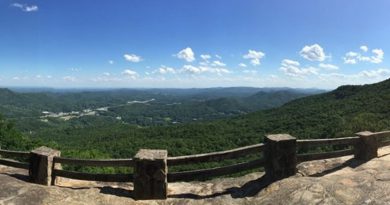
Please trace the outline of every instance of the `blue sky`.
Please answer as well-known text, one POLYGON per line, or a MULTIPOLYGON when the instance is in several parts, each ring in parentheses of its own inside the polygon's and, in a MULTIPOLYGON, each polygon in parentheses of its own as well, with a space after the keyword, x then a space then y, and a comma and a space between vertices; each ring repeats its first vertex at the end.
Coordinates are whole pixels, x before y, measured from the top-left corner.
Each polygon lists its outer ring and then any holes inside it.
POLYGON ((118 0, 114 1, 102 0, 64 0, 60 1, 38 0, 0 0, 0 86, 96 87, 193 87, 240 86, 271 87, 275 86, 333 88, 345 84, 360 84, 377 82, 390 77, 390 63, 385 54, 390 50, 389 38, 390 34, 390 1, 386 0, 363 1, 359 0, 329 0, 325 1, 301 0, 294 1, 228 0, 165 1, 143 0, 118 0))

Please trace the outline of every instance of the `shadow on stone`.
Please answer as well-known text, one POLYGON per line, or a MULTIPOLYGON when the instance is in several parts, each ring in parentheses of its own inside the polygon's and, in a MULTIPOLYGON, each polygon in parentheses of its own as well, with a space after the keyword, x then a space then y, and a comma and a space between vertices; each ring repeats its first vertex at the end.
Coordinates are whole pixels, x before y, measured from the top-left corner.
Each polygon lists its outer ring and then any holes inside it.
POLYGON ((268 176, 264 175, 263 176, 255 180, 253 180, 249 181, 240 187, 233 187, 229 188, 222 192, 215 193, 208 195, 199 195, 191 193, 187 193, 171 195, 168 195, 168 198, 180 198, 199 199, 203 199, 212 198, 224 195, 231 195, 232 198, 239 198, 250 197, 254 196, 262 190, 272 183, 268 176))
POLYGON ((134 198, 133 190, 124 189, 122 188, 116 188, 108 186, 98 188, 100 189, 100 193, 105 194, 113 195, 121 197, 134 198))
POLYGON ((3 174, 8 176, 13 177, 19 180, 26 182, 30 182, 29 176, 28 175, 18 174, 2 173, 3 174))
POLYGON ((368 161, 361 160, 357 160, 353 158, 346 161, 341 164, 330 169, 325 170, 319 173, 314 173, 316 174, 309 175, 309 177, 321 177, 326 175, 337 171, 347 167, 354 168, 355 168, 367 162, 368 161))

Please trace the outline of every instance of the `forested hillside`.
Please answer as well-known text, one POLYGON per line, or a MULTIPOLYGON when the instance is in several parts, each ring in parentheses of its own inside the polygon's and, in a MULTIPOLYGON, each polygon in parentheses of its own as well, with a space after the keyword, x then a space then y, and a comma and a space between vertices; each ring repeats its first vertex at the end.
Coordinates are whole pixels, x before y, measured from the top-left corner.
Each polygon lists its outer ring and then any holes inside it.
MULTIPOLYGON (((205 122, 199 122, 166 126, 139 127, 139 126, 116 122, 108 123, 104 121, 95 121, 87 126, 79 127, 72 125, 42 129, 37 132, 25 135, 31 139, 38 140, 62 150, 64 155, 82 158, 117 158, 132 157, 139 148, 153 148, 168 149, 170 155, 182 155, 207 152, 228 149, 261 142, 264 135, 268 133, 289 133, 299 138, 326 138, 348 136, 362 130, 369 130, 374 131, 390 129, 390 80, 375 84, 359 86, 342 86, 335 90, 327 93, 310 96, 294 100, 278 108, 256 112, 227 119, 205 122)), ((83 120, 87 121, 92 116, 86 116, 83 120)))
POLYGON ((235 88, 182 89, 146 89, 92 90, 58 90, 44 91, 18 89, 14 92, 8 89, 0 89, 0 111, 6 118, 14 121, 18 129, 24 132, 34 132, 38 129, 64 127, 68 126, 85 127, 101 122, 108 123, 120 123, 144 126, 168 125, 200 121, 206 121, 225 118, 260 110, 279 106, 294 99, 316 93, 322 90, 312 90, 277 88, 272 89, 239 87, 235 88))

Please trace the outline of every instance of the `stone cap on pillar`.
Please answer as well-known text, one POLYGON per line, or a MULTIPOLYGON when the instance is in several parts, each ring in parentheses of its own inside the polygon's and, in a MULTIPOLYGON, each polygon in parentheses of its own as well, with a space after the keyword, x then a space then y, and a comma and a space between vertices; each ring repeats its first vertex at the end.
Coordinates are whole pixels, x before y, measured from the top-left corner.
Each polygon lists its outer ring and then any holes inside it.
POLYGON ((137 153, 134 158, 136 159, 143 160, 151 160, 149 161, 157 160, 166 159, 168 155, 168 154, 167 150, 160 150, 144 149, 140 149, 137 153))
POLYGON ((296 140, 296 138, 288 134, 273 134, 271 135, 266 135, 266 139, 267 138, 270 140, 278 142, 279 141, 285 141, 296 140))
POLYGON ((41 155, 51 156, 51 155, 55 156, 59 155, 60 151, 56 150, 50 148, 45 146, 41 146, 41 147, 35 149, 31 151, 31 153, 41 155))
POLYGON ((356 133, 357 136, 360 136, 364 137, 369 136, 373 134, 375 134, 369 131, 363 131, 361 132, 356 133))

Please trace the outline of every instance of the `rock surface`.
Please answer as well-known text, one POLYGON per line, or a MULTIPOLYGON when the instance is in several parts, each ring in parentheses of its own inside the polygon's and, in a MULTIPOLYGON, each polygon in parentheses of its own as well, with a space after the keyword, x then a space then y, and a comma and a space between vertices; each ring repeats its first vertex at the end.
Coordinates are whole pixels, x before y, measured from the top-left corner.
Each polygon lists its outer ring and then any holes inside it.
POLYGON ((132 197, 132 184, 118 183, 104 183, 88 182, 65 179, 61 179, 58 186, 47 187, 26 182, 28 178, 26 171, 3 166, 0 166, 0 205, 11 205, 57 204, 61 205, 102 204, 189 204, 265 204, 390 204, 390 147, 379 149, 379 157, 364 163, 346 157, 306 162, 298 165, 298 174, 289 178, 267 185, 261 172, 246 175, 242 177, 217 179, 203 182, 179 183, 170 183, 168 189, 168 200, 155 200, 135 201, 132 197))

